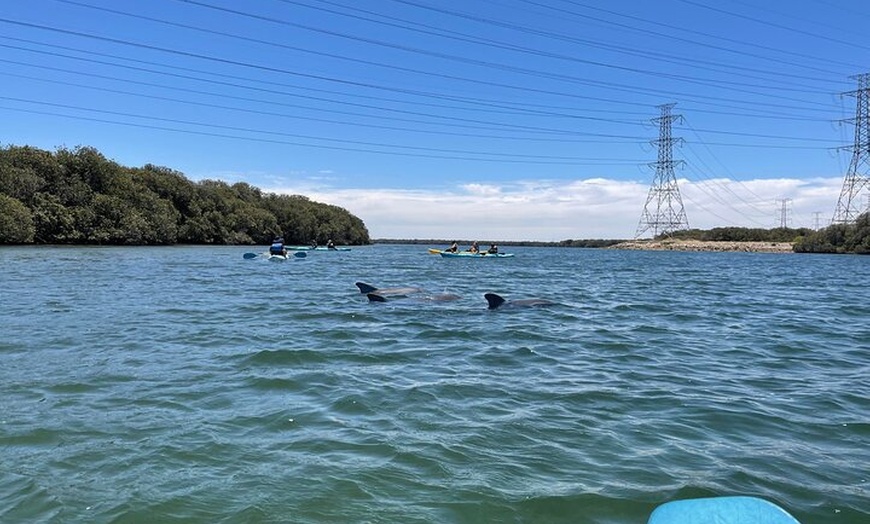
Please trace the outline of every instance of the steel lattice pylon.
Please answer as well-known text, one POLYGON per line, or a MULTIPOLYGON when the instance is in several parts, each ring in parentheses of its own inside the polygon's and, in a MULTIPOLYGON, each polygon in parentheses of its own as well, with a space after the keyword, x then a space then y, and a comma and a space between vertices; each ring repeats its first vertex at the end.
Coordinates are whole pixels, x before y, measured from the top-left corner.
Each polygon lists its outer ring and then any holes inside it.
POLYGON ((674 172, 674 168, 683 162, 673 160, 673 144, 682 142, 681 138, 673 138, 671 134, 672 122, 682 120, 680 115, 671 115, 671 110, 676 104, 659 105, 661 116, 651 120, 659 125, 659 138, 651 142, 658 147, 658 161, 650 165, 655 166, 655 176, 649 192, 635 237, 639 238, 645 233, 651 230, 653 238, 658 236, 689 228, 688 222, 674 172))
POLYGON ((858 90, 847 94, 856 96, 857 103, 854 121, 855 128, 854 135, 854 145, 850 148, 852 152, 852 157, 848 171, 845 176, 844 182, 832 220, 834 224, 847 224, 854 223, 858 216, 868 209, 861 210, 860 194, 863 188, 870 187, 870 132, 870 74, 864 74, 854 77, 858 83, 858 90))

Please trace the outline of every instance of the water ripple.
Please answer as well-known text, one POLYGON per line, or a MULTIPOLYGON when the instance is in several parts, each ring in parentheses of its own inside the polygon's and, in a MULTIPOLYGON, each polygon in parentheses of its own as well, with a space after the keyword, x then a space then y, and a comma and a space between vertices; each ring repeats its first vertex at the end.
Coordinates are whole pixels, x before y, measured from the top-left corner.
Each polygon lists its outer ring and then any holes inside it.
POLYGON ((868 520, 870 381, 868 297, 858 285, 870 276, 867 258, 625 252, 518 248, 516 259, 483 265, 432 257, 416 246, 375 246, 283 264, 241 260, 239 248, 59 248, 55 257, 33 256, 33 249, 0 249, 0 289, 17 299, 0 307, 0 355, 0 522, 561 522, 642 523, 656 505, 677 498, 750 493, 779 503, 806 524, 862 524, 868 520), (359 280, 459 294, 461 299, 447 303, 408 299, 372 304, 352 284, 359 280), (512 298, 548 298, 553 307, 488 311, 482 294, 491 290, 512 298))

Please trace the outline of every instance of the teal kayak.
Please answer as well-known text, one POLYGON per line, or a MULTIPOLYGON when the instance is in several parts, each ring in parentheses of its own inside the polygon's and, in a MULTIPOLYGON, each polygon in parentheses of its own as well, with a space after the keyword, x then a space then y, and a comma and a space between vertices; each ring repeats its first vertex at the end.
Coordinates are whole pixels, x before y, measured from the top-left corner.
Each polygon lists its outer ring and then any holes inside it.
POLYGON ((444 258, 486 258, 490 259, 501 258, 510 258, 515 256, 511 253, 503 253, 491 254, 484 252, 480 253, 462 252, 445 252, 443 251, 439 254, 444 258))

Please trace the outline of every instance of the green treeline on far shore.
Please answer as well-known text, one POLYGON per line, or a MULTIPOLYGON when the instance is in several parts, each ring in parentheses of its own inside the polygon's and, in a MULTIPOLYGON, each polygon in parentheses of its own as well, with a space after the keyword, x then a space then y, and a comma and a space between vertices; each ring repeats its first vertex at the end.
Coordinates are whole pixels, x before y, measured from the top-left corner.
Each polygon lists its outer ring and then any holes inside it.
MULTIPOLYGON (((92 147, 60 148, 53 152, 27 146, 0 146, 0 244, 79 244, 124 245, 216 244, 237 245, 267 244, 276 236, 283 236, 287 244, 307 244, 314 240, 323 245, 330 238, 337 244, 360 245, 372 243, 362 220, 340 207, 314 202, 303 196, 266 193, 246 183, 229 184, 213 180, 193 182, 174 170, 149 164, 139 168, 125 167, 107 159, 92 147)), ((864 213, 852 224, 835 224, 821 230, 781 228, 766 229, 731 227, 671 232, 668 236, 673 239, 733 242, 791 242, 796 252, 870 254, 870 213, 864 213)), ((625 241, 599 239, 569 240, 554 242, 524 241, 495 241, 505 246, 605 248, 625 241)), ((378 239, 378 243, 425 244, 431 246, 448 246, 454 240, 378 239)), ((483 247, 491 241, 478 239, 483 247)), ((471 245, 470 239, 459 244, 471 245)))
POLYGON ((314 202, 303 196, 266 193, 245 183, 228 184, 221 181, 207 180, 192 182, 179 172, 149 164, 139 168, 124 167, 108 159, 91 147, 63 148, 51 152, 27 146, 0 147, 0 244, 32 244, 166 245, 177 244, 217 244, 236 245, 269 244, 275 236, 283 236, 287 244, 307 244, 314 240, 324 245, 329 238, 337 244, 359 245, 370 243, 369 234, 362 220, 340 207, 314 202))
POLYGON ((835 224, 814 232, 797 240, 794 247, 795 252, 803 253, 870 254, 870 212, 865 212, 858 217, 853 224, 835 224))
POLYGON ((742 242, 789 242, 793 244, 793 251, 800 253, 865 254, 870 254, 870 213, 864 213, 852 224, 835 224, 817 231, 805 228, 796 229, 786 228, 760 229, 732 227, 716 228, 709 230, 688 230, 670 233, 671 238, 687 240, 742 242))
POLYGON ((812 230, 804 228, 797 229, 787 228, 777 228, 769 229, 734 227, 720 227, 707 230, 690 229, 673 232, 667 235, 671 238, 681 240, 693 240, 714 242, 718 241, 727 242, 794 242, 799 238, 811 234, 812 230))

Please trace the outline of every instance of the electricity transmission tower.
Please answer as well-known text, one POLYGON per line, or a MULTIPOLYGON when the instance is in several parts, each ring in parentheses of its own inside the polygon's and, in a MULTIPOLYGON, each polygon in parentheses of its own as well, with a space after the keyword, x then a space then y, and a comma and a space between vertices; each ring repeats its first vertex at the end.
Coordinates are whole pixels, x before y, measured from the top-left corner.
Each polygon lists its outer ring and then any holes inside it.
POLYGON ((852 152, 852 157, 837 204, 832 223, 846 224, 853 223, 861 213, 859 194, 864 187, 870 188, 870 74, 865 73, 854 77, 858 83, 858 90, 846 94, 855 95, 857 102, 855 119, 846 122, 854 122, 855 127, 854 136, 854 145, 849 148, 852 152))
POLYGON ((682 120, 682 115, 671 115, 671 109, 676 105, 672 103, 659 106, 661 116, 651 120, 659 126, 659 139, 650 142, 658 148, 658 161, 650 165, 655 166, 655 175, 646 200, 635 238, 639 238, 648 231, 652 231, 653 238, 663 234, 667 235, 676 231, 690 228, 688 222, 674 172, 674 167, 683 163, 673 159, 673 146, 682 142, 682 138, 673 138, 671 132, 673 122, 682 120))
POLYGON ((781 208, 779 212, 779 220, 780 224, 779 227, 784 229, 788 228, 789 224, 789 211, 788 206, 792 199, 788 198, 782 199, 777 201, 781 203, 781 208))

